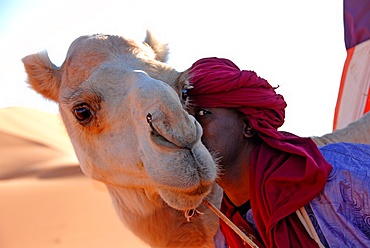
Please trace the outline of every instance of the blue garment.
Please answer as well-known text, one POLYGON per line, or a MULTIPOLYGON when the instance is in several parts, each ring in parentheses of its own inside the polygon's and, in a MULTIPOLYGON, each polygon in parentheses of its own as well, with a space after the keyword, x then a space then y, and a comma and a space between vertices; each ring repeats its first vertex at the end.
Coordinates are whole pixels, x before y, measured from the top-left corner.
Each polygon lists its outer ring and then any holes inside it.
MULTIPOLYGON (((346 143, 336 143, 319 148, 324 157, 333 167, 330 173, 324 190, 317 196, 305 207, 309 216, 321 241, 324 246, 333 248, 340 247, 370 247, 370 145, 346 143)), ((215 237, 215 247, 228 247, 220 231, 215 237)), ((251 209, 247 213, 243 214, 245 218, 257 232, 251 209)))
POLYGON ((332 144, 319 148, 324 157, 334 167, 329 175, 325 189, 306 206, 306 209, 309 214, 322 243, 327 247, 370 247, 370 162, 370 145, 345 143, 332 144))

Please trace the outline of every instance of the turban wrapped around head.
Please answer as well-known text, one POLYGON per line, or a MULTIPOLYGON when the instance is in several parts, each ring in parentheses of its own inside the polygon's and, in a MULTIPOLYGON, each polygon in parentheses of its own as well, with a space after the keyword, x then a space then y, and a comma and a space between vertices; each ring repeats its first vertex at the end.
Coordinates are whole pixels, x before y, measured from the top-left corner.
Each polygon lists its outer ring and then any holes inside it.
POLYGON ((286 103, 281 95, 275 93, 274 88, 264 79, 259 77, 255 72, 246 70, 240 70, 234 63, 229 60, 220 58, 205 58, 194 63, 190 70, 190 83, 194 88, 190 89, 188 93, 190 102, 203 107, 219 107, 234 108, 243 113, 251 123, 252 127, 261 132, 264 131, 270 133, 271 129, 277 129, 284 123, 286 103))
POLYGON ((249 173, 250 200, 257 227, 265 244, 270 247, 297 247, 307 243, 307 247, 312 247, 312 240, 308 238, 303 227, 296 218, 294 212, 308 203, 324 189, 329 172, 332 167, 325 160, 315 144, 310 138, 303 138, 287 132, 281 132, 277 130, 284 122, 286 104, 282 96, 276 93, 273 87, 264 79, 257 76, 255 72, 246 70, 241 70, 230 60, 219 58, 203 58, 193 64, 189 71, 190 75, 189 81, 192 88, 188 90, 189 101, 196 106, 207 108, 233 108, 243 113, 250 124, 257 132, 260 137, 264 142, 252 152, 249 173))

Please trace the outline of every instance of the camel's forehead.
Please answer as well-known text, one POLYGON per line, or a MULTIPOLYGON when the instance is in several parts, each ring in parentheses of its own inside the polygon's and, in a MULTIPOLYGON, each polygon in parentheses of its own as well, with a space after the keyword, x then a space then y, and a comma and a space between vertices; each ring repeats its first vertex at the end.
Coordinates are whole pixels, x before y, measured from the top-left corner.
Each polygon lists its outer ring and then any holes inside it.
MULTIPOLYGON (((128 64, 124 63, 120 61, 110 62, 112 61, 108 61, 103 63, 96 68, 91 74, 85 82, 87 84, 91 87, 98 89, 101 91, 108 90, 112 90, 117 92, 128 89, 134 85, 139 83, 144 80, 138 80, 137 75, 139 71, 134 69, 128 64)), ((149 78, 149 77, 145 79, 146 82, 149 78)))
POLYGON ((82 36, 75 40, 71 45, 68 51, 66 59, 63 65, 63 87, 75 87, 79 84, 88 79, 91 75, 99 66, 108 61, 118 60, 127 65, 137 65, 139 57, 145 56, 150 57, 151 55, 138 44, 135 42, 119 36, 105 35, 94 35, 90 36, 82 36))
POLYGON ((147 100, 154 101, 154 98, 158 98, 164 100, 170 95, 177 99, 177 96, 175 92, 170 86, 163 82, 152 78, 143 70, 134 69, 125 63, 120 63, 120 61, 109 61, 101 64, 95 69, 87 79, 81 82, 74 87, 62 87, 60 96, 68 106, 74 102, 78 102, 82 99, 100 99, 110 103, 111 104, 118 104, 126 99, 128 94, 130 94, 131 98, 140 98, 140 103, 144 103, 147 100))
POLYGON ((111 91, 112 91, 118 94, 128 90, 133 84, 135 82, 134 77, 134 71, 130 68, 124 63, 105 62, 96 66, 96 67, 85 79, 79 78, 80 81, 75 83, 72 87, 61 87, 61 97, 64 99, 70 99, 78 97, 92 93, 102 95, 111 91))
POLYGON ((104 35, 99 34, 95 35, 82 36, 73 41, 69 48, 67 54, 67 58, 71 56, 76 56, 76 54, 87 56, 92 56, 97 57, 115 53, 115 54, 131 52, 136 49, 139 48, 139 44, 138 44, 132 40, 126 39, 120 36, 108 35, 104 35))
MULTIPOLYGON (((144 71, 139 69, 135 69, 125 63, 113 62, 106 62, 99 66, 85 82, 88 88, 94 89, 104 95, 106 91, 111 95, 116 95, 114 97, 122 98, 125 94, 131 94, 133 96, 139 97, 140 102, 144 102, 146 100, 152 100, 157 97, 164 98, 171 96, 178 99, 176 92, 166 83, 151 77, 144 71)), ((161 99, 161 101, 165 101, 167 99, 161 99)))

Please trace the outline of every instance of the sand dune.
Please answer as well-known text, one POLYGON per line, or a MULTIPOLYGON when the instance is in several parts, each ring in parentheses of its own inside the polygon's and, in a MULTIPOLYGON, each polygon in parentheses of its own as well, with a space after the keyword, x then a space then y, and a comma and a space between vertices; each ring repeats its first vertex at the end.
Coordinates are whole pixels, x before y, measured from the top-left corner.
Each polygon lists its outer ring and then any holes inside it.
POLYGON ((121 247, 148 247, 123 226, 115 212, 108 193, 103 184, 92 180, 82 174, 68 137, 58 116, 38 110, 16 107, 0 109, 0 248, 33 248, 66 247, 71 248, 87 247, 91 248, 100 247, 116 248, 121 247))

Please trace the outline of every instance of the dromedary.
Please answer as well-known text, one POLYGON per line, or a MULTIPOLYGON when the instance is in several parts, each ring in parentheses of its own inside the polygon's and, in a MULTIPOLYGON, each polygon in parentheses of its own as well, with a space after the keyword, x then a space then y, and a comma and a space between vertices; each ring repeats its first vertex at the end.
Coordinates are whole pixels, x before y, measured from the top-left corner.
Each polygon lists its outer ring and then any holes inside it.
MULTIPOLYGON (((115 208, 123 222, 139 237, 153 247, 213 247, 213 237, 218 226, 218 218, 200 203, 205 196, 219 206, 222 190, 214 183, 217 176, 217 168, 212 157, 200 141, 202 130, 198 123, 184 111, 179 95, 183 87, 186 87, 186 73, 179 73, 165 63, 168 51, 167 46, 158 42, 148 33, 145 44, 139 44, 119 36, 103 35, 83 36, 77 39, 71 44, 65 61, 60 68, 53 65, 45 52, 28 56, 23 59, 29 82, 33 89, 45 97, 58 103, 60 111, 84 173, 89 176, 105 183, 112 197, 115 208), (188 222, 184 216, 184 212, 190 216, 189 209, 195 216, 188 222), (192 210, 198 209, 202 214, 192 210)), ((319 145, 343 141, 370 143, 369 127, 370 114, 346 128, 313 140, 319 145)))
POLYGON ((213 247, 213 237, 218 227, 218 218, 200 202, 206 195, 215 205, 219 205, 222 191, 215 183, 217 168, 211 155, 201 142, 202 128, 183 108, 178 93, 182 90, 179 84, 181 74, 163 62, 167 57, 167 48, 159 45, 148 32, 145 45, 118 36, 102 35, 82 36, 73 42, 61 67, 53 65, 45 52, 27 56, 23 60, 29 83, 33 89, 45 97, 58 103, 61 116, 66 127, 83 171, 87 175, 106 184, 121 220, 139 237, 153 247, 213 247), (185 215, 195 215, 188 221, 185 215))
POLYGON ((326 134, 322 136, 318 136, 312 137, 313 141, 319 146, 323 146, 331 143, 344 142, 357 143, 370 144, 370 111, 363 116, 355 122, 351 123, 346 127, 341 129, 336 130, 331 133, 326 134))

